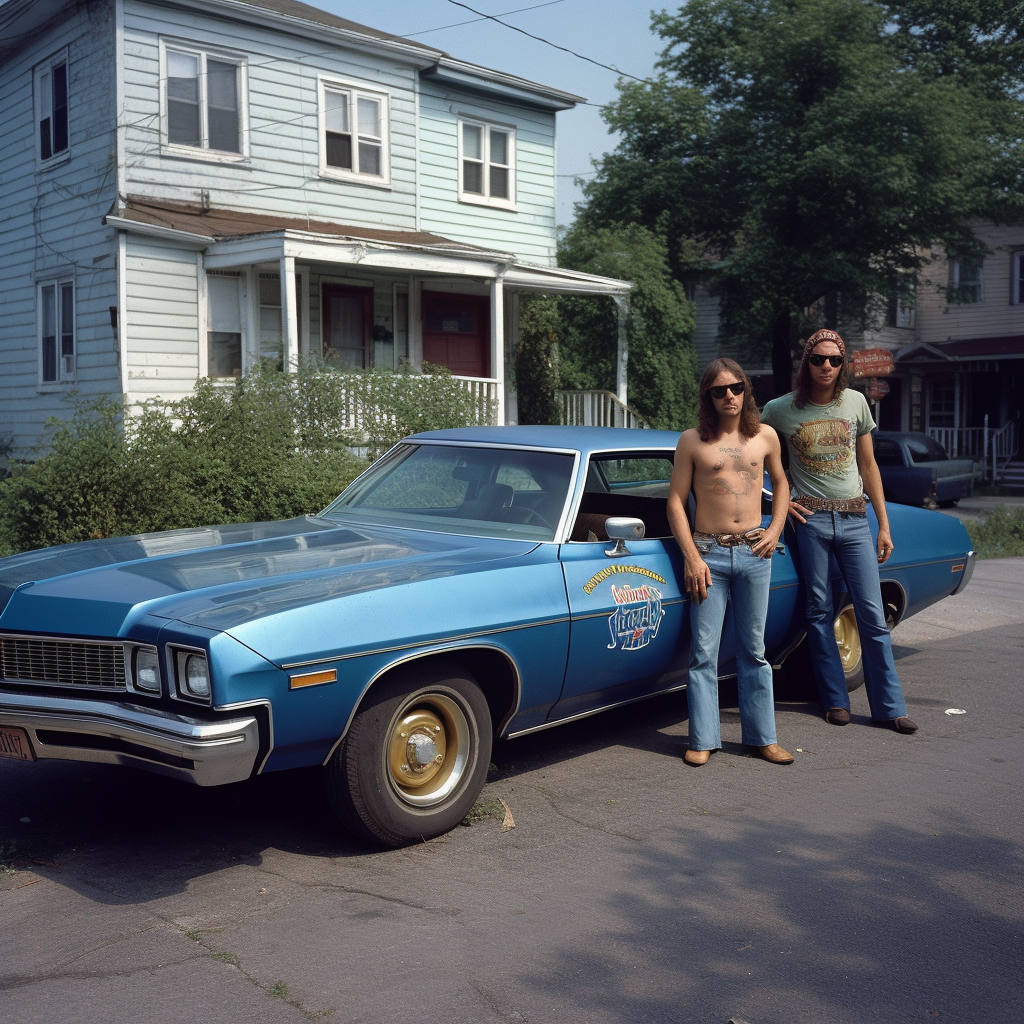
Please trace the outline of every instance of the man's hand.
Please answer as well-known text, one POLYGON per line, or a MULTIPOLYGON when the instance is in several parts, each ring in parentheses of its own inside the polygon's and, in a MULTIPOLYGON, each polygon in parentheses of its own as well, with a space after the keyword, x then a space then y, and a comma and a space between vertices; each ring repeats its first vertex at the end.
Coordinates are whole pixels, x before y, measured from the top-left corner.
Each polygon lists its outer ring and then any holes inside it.
POLYGON ((891 555, 894 549, 890 533, 887 527, 883 527, 879 529, 877 540, 877 548, 878 554, 877 559, 880 564, 885 563, 891 555))
POLYGON ((789 506, 788 517, 793 520, 803 523, 807 521, 806 517, 814 515, 813 511, 807 508, 795 501, 791 500, 789 506))
POLYGON ((763 530, 760 537, 751 546, 752 551, 758 558, 769 558, 773 555, 778 544, 781 531, 770 526, 763 530))
POLYGON ((700 602, 707 598, 707 590, 712 584, 710 571, 704 560, 699 558, 693 561, 685 559, 685 588, 693 601, 700 602))

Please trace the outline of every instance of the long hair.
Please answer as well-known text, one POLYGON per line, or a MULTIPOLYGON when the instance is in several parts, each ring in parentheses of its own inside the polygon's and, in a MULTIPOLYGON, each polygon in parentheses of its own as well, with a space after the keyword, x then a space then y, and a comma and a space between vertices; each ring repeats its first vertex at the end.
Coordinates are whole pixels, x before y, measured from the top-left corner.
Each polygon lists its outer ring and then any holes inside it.
POLYGON ((846 352, 844 341, 837 332, 827 329, 822 329, 813 333, 807 340, 804 346, 802 358, 796 377, 795 383, 794 406, 802 410, 810 399, 811 385, 809 358, 817 344, 828 341, 835 342, 845 360, 839 370, 834 386, 833 401, 838 400, 849 383, 848 365, 845 359, 846 352))
POLYGON ((709 390, 717 376, 723 372, 729 372, 739 378, 745 385, 739 423, 739 433, 748 439, 757 435, 760 429, 760 414, 754 399, 752 385, 747 375, 737 362, 728 358, 716 358, 707 365, 701 377, 698 419, 698 433, 701 440, 706 442, 714 439, 718 429, 718 416, 709 390))

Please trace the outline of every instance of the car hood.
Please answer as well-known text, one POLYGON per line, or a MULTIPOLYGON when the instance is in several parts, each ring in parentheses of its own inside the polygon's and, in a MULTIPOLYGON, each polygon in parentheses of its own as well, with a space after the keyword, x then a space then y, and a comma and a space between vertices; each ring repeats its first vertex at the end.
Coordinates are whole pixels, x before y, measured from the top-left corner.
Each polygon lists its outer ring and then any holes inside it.
POLYGON ((230 525, 80 543, 25 553, 0 561, 0 626, 3 630, 111 637, 124 635, 144 616, 175 620, 224 632, 241 623, 357 592, 380 589, 428 578, 459 574, 495 560, 519 557, 537 546, 534 542, 483 538, 355 524, 342 526, 313 516, 278 522, 230 525))

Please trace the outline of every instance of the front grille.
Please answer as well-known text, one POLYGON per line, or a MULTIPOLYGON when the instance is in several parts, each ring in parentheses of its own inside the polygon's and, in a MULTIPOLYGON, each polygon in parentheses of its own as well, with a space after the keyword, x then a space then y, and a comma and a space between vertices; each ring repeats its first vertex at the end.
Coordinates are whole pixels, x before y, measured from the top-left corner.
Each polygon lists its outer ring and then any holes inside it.
POLYGON ((0 680, 11 682, 27 682, 45 685, 107 691, 126 691, 124 646, 120 643, 25 637, 0 636, 0 680))

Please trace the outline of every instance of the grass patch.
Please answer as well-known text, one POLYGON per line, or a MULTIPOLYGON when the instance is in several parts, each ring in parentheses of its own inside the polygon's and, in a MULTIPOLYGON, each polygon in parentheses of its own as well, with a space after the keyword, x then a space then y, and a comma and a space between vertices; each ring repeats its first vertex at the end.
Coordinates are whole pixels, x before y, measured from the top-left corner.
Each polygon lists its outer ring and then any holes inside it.
POLYGON ((278 981, 268 989, 269 995, 285 999, 286 999, 288 994, 287 984, 283 981, 278 981))
POLYGON ((14 875, 15 871, 14 861, 16 854, 16 843, 12 840, 0 841, 0 874, 14 875))
POLYGON ((499 799, 492 800, 481 800, 476 802, 460 824, 467 827, 489 819, 501 821, 505 819, 506 809, 499 799))
POLYGON ((223 963, 235 966, 239 966, 239 959, 232 953, 224 951, 226 952, 217 952, 212 954, 213 958, 223 963))
POLYGON ((986 559, 1024 556, 1024 508, 1016 507, 1011 510, 999 505, 982 519, 965 519, 964 524, 979 558, 986 559))

